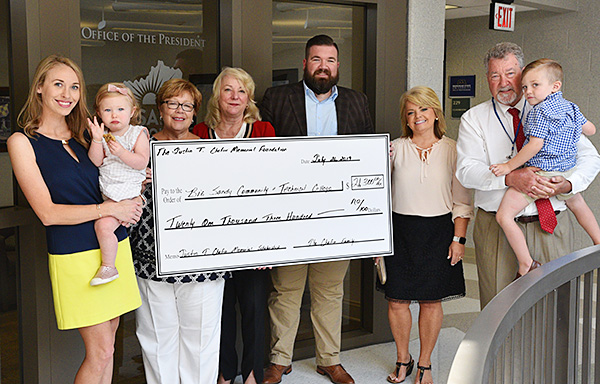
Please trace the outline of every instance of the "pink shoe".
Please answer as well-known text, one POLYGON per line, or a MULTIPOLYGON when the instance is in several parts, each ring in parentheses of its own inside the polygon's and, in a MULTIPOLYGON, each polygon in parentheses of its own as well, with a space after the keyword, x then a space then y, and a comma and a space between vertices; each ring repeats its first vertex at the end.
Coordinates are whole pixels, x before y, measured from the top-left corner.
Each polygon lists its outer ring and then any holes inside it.
POLYGON ((95 286, 105 284, 110 282, 118 278, 119 276, 117 269, 113 267, 101 265, 93 279, 89 282, 91 286, 95 286))

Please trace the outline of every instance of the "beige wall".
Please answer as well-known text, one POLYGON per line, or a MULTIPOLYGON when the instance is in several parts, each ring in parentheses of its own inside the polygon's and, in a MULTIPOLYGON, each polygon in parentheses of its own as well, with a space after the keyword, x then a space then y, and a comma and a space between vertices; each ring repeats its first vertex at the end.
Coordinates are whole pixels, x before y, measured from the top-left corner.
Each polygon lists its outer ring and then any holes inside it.
MULTIPOLYGON (((597 19, 600 14, 600 1, 579 1, 579 11, 567 13, 556 13, 545 11, 536 11, 517 13, 514 33, 488 30, 488 17, 482 17, 446 21, 447 56, 446 61, 447 77, 455 75, 476 75, 476 97, 471 100, 471 107, 491 97, 487 84, 482 59, 488 49, 496 43, 504 41, 511 41, 522 46, 525 54, 526 63, 542 57, 547 57, 560 61, 566 74, 563 89, 564 97, 578 104, 586 117, 600 128, 600 50, 597 43, 597 37, 600 33, 600 24, 597 19)), ((583 195, 595 214, 600 218, 600 184, 597 179, 583 195)), ((446 114, 449 126, 448 136, 457 138, 459 120, 450 118, 450 99, 446 98, 446 114)), ((576 248, 586 247, 592 244, 583 230, 577 225, 576 232, 576 248)), ((600 146, 600 133, 590 138, 597 148, 600 146)), ((446 89, 448 85, 446 77, 446 89)))

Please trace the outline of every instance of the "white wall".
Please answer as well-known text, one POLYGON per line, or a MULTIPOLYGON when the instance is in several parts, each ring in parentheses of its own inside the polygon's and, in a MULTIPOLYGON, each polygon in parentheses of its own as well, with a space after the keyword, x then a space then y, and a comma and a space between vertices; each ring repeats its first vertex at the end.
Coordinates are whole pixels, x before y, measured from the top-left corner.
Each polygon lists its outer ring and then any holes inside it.
MULTIPOLYGON (((546 11, 536 11, 516 13, 515 32, 503 32, 488 30, 488 17, 447 20, 445 33, 447 42, 447 51, 446 64, 447 76, 464 75, 476 75, 476 97, 471 100, 471 107, 491 97, 485 77, 483 58, 488 49, 498 42, 511 41, 520 45, 524 49, 526 63, 542 57, 552 58, 560 62, 563 67, 565 74, 563 89, 564 97, 578 104, 586 117, 600 128, 600 48, 597 37, 600 33, 600 1, 579 1, 579 8, 577 12, 563 13, 554 13, 546 11)), ((597 179, 584 194, 585 200, 600 219, 600 183, 597 179)), ((451 119, 450 99, 446 98, 446 114, 449 126, 448 135, 456 139, 459 123, 459 119, 451 119)), ((592 244, 584 231, 577 225, 576 232, 576 243, 578 249, 592 244)), ((600 147, 600 133, 590 138, 596 147, 600 147)), ((446 77, 446 90, 448 85, 446 77)))
POLYGON ((445 10, 444 3, 437 0, 421 0, 417 2, 410 1, 408 9, 408 38, 407 61, 407 88, 409 89, 415 86, 425 85, 433 89, 440 98, 442 97, 443 81, 443 63, 445 10), (427 23, 422 22, 427 19, 427 23))

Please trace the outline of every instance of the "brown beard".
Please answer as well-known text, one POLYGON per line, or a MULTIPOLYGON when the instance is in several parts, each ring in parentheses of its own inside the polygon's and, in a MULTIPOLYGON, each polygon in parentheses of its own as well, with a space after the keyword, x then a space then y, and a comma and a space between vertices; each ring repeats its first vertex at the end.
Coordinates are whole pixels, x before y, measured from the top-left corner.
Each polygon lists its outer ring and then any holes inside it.
POLYGON ((317 69, 312 75, 305 67, 304 72, 303 79, 309 89, 311 89, 314 93, 319 95, 328 93, 332 88, 332 87, 338 83, 339 79, 339 71, 334 78, 331 76, 331 72, 327 69, 317 69), (330 77, 326 78, 316 78, 316 74, 325 73, 330 77))

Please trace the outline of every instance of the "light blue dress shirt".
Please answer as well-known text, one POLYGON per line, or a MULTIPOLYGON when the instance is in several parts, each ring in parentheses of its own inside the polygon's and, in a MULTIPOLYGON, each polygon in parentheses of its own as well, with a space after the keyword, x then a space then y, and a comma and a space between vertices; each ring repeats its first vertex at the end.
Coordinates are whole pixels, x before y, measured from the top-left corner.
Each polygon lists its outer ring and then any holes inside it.
POLYGON ((304 81, 303 84, 305 91, 305 97, 307 125, 307 136, 332 136, 337 135, 337 121, 335 101, 338 95, 338 91, 337 86, 333 86, 330 97, 322 101, 318 100, 314 92, 308 88, 304 81))

